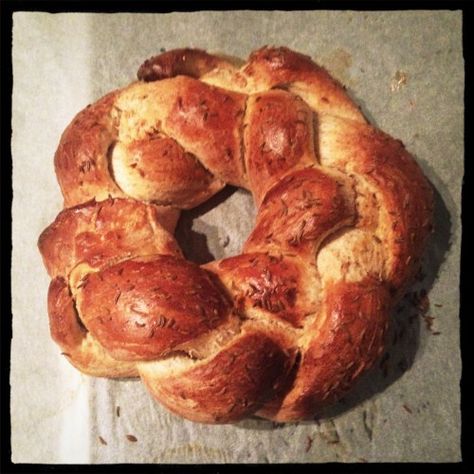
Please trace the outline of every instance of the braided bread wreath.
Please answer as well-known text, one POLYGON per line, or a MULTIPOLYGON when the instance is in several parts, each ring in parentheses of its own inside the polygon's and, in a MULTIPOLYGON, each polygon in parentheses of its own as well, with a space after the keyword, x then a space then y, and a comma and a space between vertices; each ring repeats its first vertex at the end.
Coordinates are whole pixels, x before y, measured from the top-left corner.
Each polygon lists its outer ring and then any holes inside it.
POLYGON ((432 189, 403 144, 370 125, 339 83, 308 57, 285 48, 264 47, 252 53, 247 63, 239 69, 228 61, 196 49, 176 49, 147 60, 138 71, 138 82, 110 93, 78 114, 63 134, 55 156, 55 169, 66 207, 40 236, 39 247, 52 280, 47 297, 51 334, 71 363, 84 373, 102 377, 140 377, 155 398, 173 412, 194 421, 210 423, 234 422, 252 414, 277 421, 306 420, 347 392, 362 373, 371 366, 383 350, 390 312, 418 268, 432 220, 432 189), (258 210, 255 226, 239 255, 199 266, 184 259, 173 233, 181 210, 197 207, 228 184, 250 190, 258 210))

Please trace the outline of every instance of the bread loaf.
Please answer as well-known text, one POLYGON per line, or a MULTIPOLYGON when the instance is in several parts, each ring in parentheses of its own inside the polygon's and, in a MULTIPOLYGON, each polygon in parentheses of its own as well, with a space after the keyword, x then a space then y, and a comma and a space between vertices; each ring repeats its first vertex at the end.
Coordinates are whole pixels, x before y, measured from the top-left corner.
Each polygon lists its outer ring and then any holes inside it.
POLYGON ((432 221, 432 189, 420 169, 403 144, 369 124, 342 85, 308 57, 283 47, 264 47, 252 53, 240 69, 223 59, 196 49, 173 50, 147 60, 139 69, 137 81, 105 96, 79 113, 63 133, 53 162, 66 206, 39 238, 39 248, 52 281, 47 298, 52 337, 73 365, 86 374, 104 377, 140 377, 155 398, 174 413, 198 422, 228 423, 253 415, 284 422, 310 418, 345 394, 382 353, 391 311, 418 269, 432 221), (240 254, 200 266, 185 260, 173 234, 181 210, 197 207, 228 184, 250 190, 258 210, 255 225, 240 254))

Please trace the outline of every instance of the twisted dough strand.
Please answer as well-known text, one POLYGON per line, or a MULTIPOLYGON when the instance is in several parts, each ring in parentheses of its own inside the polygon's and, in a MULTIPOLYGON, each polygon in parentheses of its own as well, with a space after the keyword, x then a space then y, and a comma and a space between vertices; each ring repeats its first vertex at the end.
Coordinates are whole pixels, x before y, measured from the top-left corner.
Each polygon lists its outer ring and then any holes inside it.
POLYGON ((140 376, 152 394, 170 410, 192 420, 211 423, 232 422, 253 414, 283 422, 307 418, 342 396, 382 352, 390 311, 417 269, 431 225, 432 191, 418 166, 400 142, 369 125, 341 85, 311 59, 286 48, 265 47, 253 53, 241 68, 201 50, 185 49, 171 51, 147 60, 138 70, 139 81, 111 93, 78 114, 64 132, 55 156, 55 168, 66 207, 40 237, 39 246, 52 281, 48 298, 51 333, 73 365, 88 374, 110 377, 140 376), (200 266, 185 261, 173 235, 180 210, 198 206, 229 183, 251 191, 258 209, 255 227, 239 255, 200 266))

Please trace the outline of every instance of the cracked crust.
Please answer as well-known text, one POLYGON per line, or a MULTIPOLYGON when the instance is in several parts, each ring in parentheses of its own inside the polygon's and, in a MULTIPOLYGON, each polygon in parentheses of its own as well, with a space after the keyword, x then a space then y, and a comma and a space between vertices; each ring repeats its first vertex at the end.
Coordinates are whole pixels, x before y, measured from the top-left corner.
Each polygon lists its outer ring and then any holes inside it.
POLYGON ((140 67, 137 81, 106 96, 79 113, 64 132, 55 156, 55 167, 66 207, 41 235, 38 244, 52 281, 47 299, 52 336, 74 366, 87 374, 112 377, 140 376, 153 396, 176 414, 201 423, 229 423, 254 414, 278 421, 308 419, 349 391, 359 376, 371 367, 383 349, 390 312, 418 268, 432 220, 432 189, 415 161, 400 142, 369 125, 342 85, 308 57, 285 48, 265 47, 253 52, 242 68, 202 50, 178 49, 153 57, 140 67), (228 183, 251 190, 258 209, 255 226, 240 255, 198 266, 185 261, 172 234, 181 209, 190 209, 212 196, 228 183))

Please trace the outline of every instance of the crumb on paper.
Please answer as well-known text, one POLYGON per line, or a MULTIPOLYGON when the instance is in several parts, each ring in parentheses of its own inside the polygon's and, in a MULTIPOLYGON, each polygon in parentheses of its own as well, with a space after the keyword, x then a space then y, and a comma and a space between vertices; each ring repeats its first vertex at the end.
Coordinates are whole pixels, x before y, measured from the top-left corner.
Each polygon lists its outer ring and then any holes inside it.
POLYGON ((392 92, 394 92, 398 91, 405 85, 406 85, 408 77, 406 73, 402 71, 398 70, 395 74, 391 81, 391 85, 390 87, 392 92))
POLYGON ((425 320, 426 329, 430 331, 432 331, 433 321, 434 323, 435 318, 431 316, 427 315, 422 315, 424 322, 425 320))
POLYGON ((426 289, 421 289, 418 296, 418 300, 416 303, 416 307, 421 311, 419 312, 425 313, 428 311, 430 304, 426 289))
POLYGON ((324 440, 329 444, 336 444, 340 442, 340 437, 335 424, 334 421, 330 420, 329 422, 320 427, 320 434, 323 440, 324 440))

